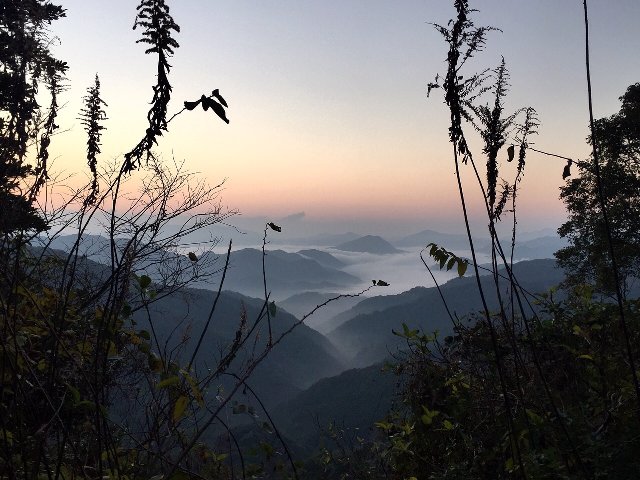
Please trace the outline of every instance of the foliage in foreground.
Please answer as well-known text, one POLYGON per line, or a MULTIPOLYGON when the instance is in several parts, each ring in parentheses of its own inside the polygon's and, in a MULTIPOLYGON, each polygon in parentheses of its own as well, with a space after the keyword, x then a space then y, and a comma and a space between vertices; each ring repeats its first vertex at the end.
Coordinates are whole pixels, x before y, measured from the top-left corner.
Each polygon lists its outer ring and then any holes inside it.
MULTIPOLYGON (((494 280, 500 308, 492 312, 488 308, 462 321, 450 312, 455 334, 442 339, 404 326, 402 334, 409 348, 394 366, 406 381, 402 397, 405 406, 377 424, 385 437, 371 441, 361 439, 348 449, 335 448, 324 472, 331 478, 378 478, 382 479, 605 478, 636 478, 640 477, 638 389, 633 365, 640 339, 640 300, 627 298, 617 303, 603 294, 612 293, 616 275, 622 279, 625 294, 637 276, 638 162, 638 85, 632 85, 621 99, 623 104, 619 114, 597 121, 589 139, 595 148, 592 162, 577 162, 580 176, 567 182, 561 192, 571 215, 559 232, 570 239, 570 246, 557 253, 568 274, 566 289, 536 296, 522 289, 512 271, 513 252, 510 258, 496 233, 495 224, 508 207, 513 216, 511 251, 516 243, 516 197, 530 143, 527 137, 535 131, 536 119, 527 108, 525 121, 516 130, 516 143, 520 143, 516 180, 510 183, 500 179, 499 153, 506 144, 515 116, 503 116, 502 103, 507 87, 504 60, 496 70, 465 76, 462 68, 471 56, 482 50, 489 27, 475 28, 467 0, 454 0, 458 16, 445 27, 436 26, 449 46, 447 73, 429 85, 429 90, 442 88, 451 113, 450 137, 460 196, 476 278, 479 274, 465 201, 466 193, 458 170, 465 165, 474 169, 478 187, 484 197, 493 257, 487 270, 494 280), (464 129, 469 125, 481 136, 487 176, 483 178, 464 129), (476 105, 486 92, 496 97, 493 105, 476 105), (620 266, 617 272, 608 253, 609 237, 620 266), (602 187, 609 219, 606 223, 599 191, 602 187), (510 282, 507 291, 500 287, 500 277, 510 282), (602 158, 601 173, 591 165, 602 158), (483 85, 489 76, 494 80, 492 87, 483 85)), ((430 256, 449 269, 463 261, 445 249, 431 245, 430 256)), ((506 162, 515 160, 514 144, 507 148, 506 162)), ((484 297, 485 288, 478 279, 478 292, 484 297)), ((569 176, 572 160, 568 162, 563 177, 569 176)))

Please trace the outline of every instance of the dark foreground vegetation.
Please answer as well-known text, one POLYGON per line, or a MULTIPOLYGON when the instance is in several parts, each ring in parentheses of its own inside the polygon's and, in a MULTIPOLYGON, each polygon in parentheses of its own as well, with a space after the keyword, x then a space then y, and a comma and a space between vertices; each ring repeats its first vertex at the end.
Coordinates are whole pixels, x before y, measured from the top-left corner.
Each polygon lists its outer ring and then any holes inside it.
MULTIPOLYGON (((640 339, 640 304, 635 283, 640 262, 640 84, 631 85, 622 96, 618 114, 590 122, 592 154, 588 160, 565 159, 561 194, 570 215, 558 231, 570 244, 558 252, 557 288, 536 279, 539 263, 515 265, 513 252, 517 242, 517 199, 526 164, 532 145, 539 119, 529 106, 508 114, 503 107, 509 84, 505 62, 481 73, 467 72, 467 61, 481 51, 491 27, 475 27, 467 1, 455 0, 456 17, 446 26, 434 26, 448 45, 446 71, 429 84, 429 93, 441 92, 451 113, 449 137, 472 258, 460 258, 446 245, 427 244, 422 260, 429 271, 428 257, 468 278, 430 292, 410 291, 387 309, 383 319, 358 315, 332 332, 333 343, 360 342, 362 366, 371 364, 389 344, 379 341, 380 328, 396 336, 392 360, 349 372, 330 341, 272 303, 265 268, 266 238, 281 231, 279 225, 265 223, 263 252, 255 257, 263 276, 261 300, 222 291, 233 246, 225 256, 180 252, 189 234, 224 221, 234 212, 223 211, 217 199, 220 185, 210 187, 176 165, 157 158, 153 151, 175 117, 200 107, 229 124, 226 101, 217 89, 195 101, 184 101, 175 115, 169 115, 171 92, 169 59, 179 45, 174 37, 179 30, 163 0, 141 0, 134 22, 147 53, 158 59, 146 129, 118 163, 103 166, 98 160, 107 105, 101 98, 99 78, 88 88, 80 118, 87 134, 87 166, 92 178, 84 188, 66 192, 64 205, 53 205, 46 200, 61 189, 47 163, 67 65, 50 53, 48 30, 65 12, 60 6, 40 0, 4 0, 0 5, 0 317, 0 477, 45 479, 324 478, 349 479, 640 478, 640 387, 637 370, 640 339), (472 187, 483 193, 491 258, 490 265, 477 265, 465 194, 472 187), (104 226, 101 264, 88 259, 81 249, 87 228, 96 222, 104 226), (512 238, 505 244, 495 232, 497 222, 512 222, 512 238), (60 234, 75 231, 66 252, 51 248, 60 234), (188 289, 214 277, 218 292, 188 289), (462 168, 476 172, 477 185, 462 185, 462 168), (422 327, 430 316, 443 326, 440 335, 422 327), (482 152, 471 152, 469 134, 480 135, 482 152), (167 234, 167 224, 182 219, 180 229, 167 234), (310 423, 305 409, 317 412, 316 424, 310 423), (369 320, 366 336, 357 324, 369 320)), ((364 314, 381 315, 362 303, 364 314)), ((386 285, 375 279, 367 290, 386 285)))

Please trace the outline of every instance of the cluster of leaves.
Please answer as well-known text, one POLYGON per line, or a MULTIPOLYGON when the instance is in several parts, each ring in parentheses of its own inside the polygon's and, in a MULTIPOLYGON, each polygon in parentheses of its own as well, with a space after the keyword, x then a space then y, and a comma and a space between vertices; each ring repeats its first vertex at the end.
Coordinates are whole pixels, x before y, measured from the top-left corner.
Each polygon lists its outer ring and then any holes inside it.
MULTIPOLYGON (((554 302, 551 294, 544 299, 544 319, 532 326, 530 333, 518 332, 514 338, 512 333, 498 328, 503 364, 508 375, 507 394, 518 400, 512 412, 516 436, 511 438, 509 415, 500 400, 501 391, 496 364, 491 357, 491 333, 482 318, 470 318, 468 324, 458 326, 454 334, 441 342, 434 336, 411 330, 403 331, 411 347, 396 368, 405 377, 404 398, 406 409, 377 424, 387 435, 395 478, 509 478, 513 475, 531 478, 636 478, 640 473, 640 462, 634 453, 639 447, 633 385, 623 373, 627 370, 625 353, 619 346, 619 331, 611 325, 610 317, 615 316, 615 305, 598 301, 592 294, 593 290, 586 286, 573 291, 569 300, 554 302), (520 460, 513 458, 513 441, 520 454, 520 460), (559 410, 553 408, 546 392, 550 393, 559 410), (537 361, 546 375, 540 377, 537 361)), ((640 303, 636 300, 625 304, 635 343, 640 339, 640 303)))
POLYGON ((92 175, 91 191, 85 202, 90 203, 95 202, 99 190, 97 164, 97 156, 100 152, 101 132, 106 128, 100 123, 107 119, 106 113, 102 108, 108 106, 100 96, 100 82, 97 74, 93 85, 87 89, 87 94, 84 98, 85 107, 81 110, 81 115, 80 119, 85 128, 87 135, 87 162, 92 175))
POLYGON ((460 257, 442 247, 441 247, 434 243, 429 243, 426 248, 429 249, 429 254, 439 265, 440 270, 446 266, 447 271, 451 270, 456 264, 458 276, 463 277, 468 267, 469 261, 466 259, 460 257))

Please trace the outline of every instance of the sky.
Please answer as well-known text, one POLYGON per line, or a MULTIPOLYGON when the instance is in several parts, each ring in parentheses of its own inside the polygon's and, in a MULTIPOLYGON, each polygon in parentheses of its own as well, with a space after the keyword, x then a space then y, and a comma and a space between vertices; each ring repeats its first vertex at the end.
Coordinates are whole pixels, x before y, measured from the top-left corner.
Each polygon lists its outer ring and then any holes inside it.
MULTIPOLYGON (((448 113, 439 90, 427 98, 426 85, 444 71, 447 47, 430 22, 445 24, 455 13, 451 2, 443 0, 181 0, 168 3, 181 32, 175 36, 180 45, 171 60, 173 93, 170 114, 179 110, 184 100, 193 100, 218 88, 229 104, 229 126, 201 109, 175 118, 157 150, 166 158, 185 162, 185 166, 213 184, 225 181, 221 202, 247 219, 275 219, 305 212, 297 227, 379 234, 400 229, 409 233, 429 228, 444 231, 460 231, 463 227, 448 136, 448 113)), ((486 49, 469 66, 468 73, 498 66, 503 55, 512 79, 507 109, 534 106, 541 122, 534 147, 573 158, 587 158, 588 116, 584 59, 584 20, 581 0, 471 0, 476 25, 493 25, 503 31, 489 33, 486 49)), ((136 1, 59 0, 68 16, 51 27, 58 39, 53 50, 71 66, 60 123, 65 131, 56 138, 54 169, 86 180, 84 135, 78 117, 82 97, 98 73, 108 116, 100 161, 106 163, 130 150, 142 136, 155 72, 154 58, 138 43, 139 31, 132 31, 136 1)), ((590 5, 591 60, 595 116, 615 114, 627 86, 640 80, 640 37, 637 33, 640 5, 637 0, 591 0, 590 5)), ((525 230, 559 226, 565 213, 558 196, 564 162, 530 152, 519 199, 519 227, 525 230)), ((475 224, 484 225, 479 198, 468 170, 463 173, 475 224)), ((504 177, 513 175, 503 160, 504 177)))

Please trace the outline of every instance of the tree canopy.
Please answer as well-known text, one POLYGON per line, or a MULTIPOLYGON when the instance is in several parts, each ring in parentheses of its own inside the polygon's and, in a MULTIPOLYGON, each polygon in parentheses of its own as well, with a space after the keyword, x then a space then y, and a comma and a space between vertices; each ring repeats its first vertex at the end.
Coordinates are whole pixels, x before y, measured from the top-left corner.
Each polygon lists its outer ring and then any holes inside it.
MULTIPOLYGON (((595 122, 595 138, 589 137, 588 142, 595 142, 599 153, 603 192, 608 212, 613 243, 624 291, 627 291, 640 266, 640 82, 630 86, 620 99, 622 104, 619 112, 609 117, 601 118, 595 122)), ((558 233, 569 240, 569 245, 556 253, 559 264, 567 270, 567 285, 590 283, 602 292, 612 292, 614 288, 607 254, 606 231, 601 208, 598 199, 597 186, 592 161, 577 161, 579 175, 569 179, 561 189, 561 196, 568 210, 568 220, 559 228, 558 233)))

